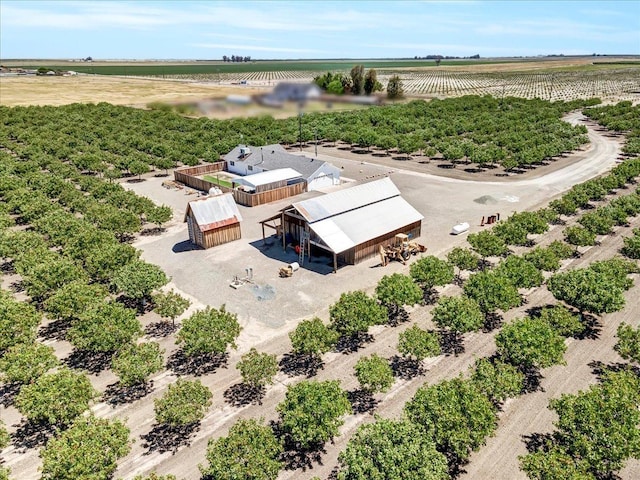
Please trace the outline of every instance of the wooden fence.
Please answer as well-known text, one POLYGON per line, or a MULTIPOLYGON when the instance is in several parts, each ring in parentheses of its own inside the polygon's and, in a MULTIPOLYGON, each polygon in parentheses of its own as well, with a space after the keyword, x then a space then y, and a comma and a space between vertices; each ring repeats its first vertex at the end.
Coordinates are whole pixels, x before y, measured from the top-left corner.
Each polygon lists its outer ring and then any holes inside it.
POLYGON ((185 167, 174 171, 174 177, 175 181, 201 191, 207 192, 214 187, 219 188, 223 193, 232 192, 236 203, 246 206, 251 207, 280 200, 297 195, 306 191, 306 182, 302 182, 287 186, 257 193, 248 193, 241 190, 225 187, 198 177, 198 176, 217 172, 224 170, 225 162, 218 162, 194 167, 185 167))

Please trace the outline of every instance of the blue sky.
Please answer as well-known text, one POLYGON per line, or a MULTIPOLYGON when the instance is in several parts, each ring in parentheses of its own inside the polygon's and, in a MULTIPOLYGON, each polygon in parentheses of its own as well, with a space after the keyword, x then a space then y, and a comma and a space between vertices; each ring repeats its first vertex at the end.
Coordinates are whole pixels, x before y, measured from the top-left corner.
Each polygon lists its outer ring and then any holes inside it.
POLYGON ((553 54, 640 54, 640 0, 612 1, 357 1, 330 2, 320 1, 255 2, 235 1, 19 1, 1 0, 0 5, 0 58, 77 58, 91 56, 95 59, 220 59, 224 54, 250 56, 254 59, 319 58, 394 58, 433 54, 456 56, 529 56, 553 54))

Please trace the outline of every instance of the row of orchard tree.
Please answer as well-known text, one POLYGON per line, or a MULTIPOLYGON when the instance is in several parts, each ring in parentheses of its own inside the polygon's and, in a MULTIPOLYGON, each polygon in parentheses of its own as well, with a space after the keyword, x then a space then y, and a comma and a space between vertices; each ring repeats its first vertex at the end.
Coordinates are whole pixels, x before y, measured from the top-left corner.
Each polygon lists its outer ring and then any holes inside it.
POLYGON ((172 112, 143 110, 106 104, 72 105, 57 107, 1 107, 0 135, 10 149, 29 162, 42 163, 45 154, 68 162, 81 171, 116 178, 125 175, 140 175, 152 169, 165 170, 177 166, 217 161, 238 144, 264 145, 278 143, 286 145, 317 140, 331 145, 339 141, 361 149, 377 148, 383 154, 421 155, 455 162, 462 161, 486 165, 501 165, 506 168, 540 163, 576 149, 588 142, 584 126, 572 126, 560 119, 564 113, 598 101, 551 102, 513 98, 497 99, 490 97, 466 96, 460 98, 374 107, 349 112, 313 113, 304 116, 301 126, 296 118, 275 120, 268 116, 224 120, 184 118, 172 112))

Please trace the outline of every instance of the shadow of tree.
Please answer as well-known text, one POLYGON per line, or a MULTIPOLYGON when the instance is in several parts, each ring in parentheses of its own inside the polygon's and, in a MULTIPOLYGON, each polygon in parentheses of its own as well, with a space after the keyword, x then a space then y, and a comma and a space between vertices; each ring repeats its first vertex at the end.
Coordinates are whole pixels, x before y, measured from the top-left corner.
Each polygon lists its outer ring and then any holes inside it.
POLYGON ((387 324, 390 326, 395 327, 402 323, 409 321, 409 315, 405 309, 401 307, 389 306, 388 309, 388 319, 387 324))
POLYGON ((274 432, 274 435, 282 441, 284 450, 279 459, 283 462, 285 470, 296 470, 300 469, 304 472, 308 469, 312 469, 314 464, 322 465, 322 455, 327 453, 323 443, 318 443, 306 448, 302 448, 298 443, 294 441, 290 435, 283 431, 280 421, 271 421, 270 426, 274 432))
POLYGON ((432 288, 428 289, 424 289, 423 292, 423 304, 426 305, 432 305, 436 304, 439 298, 439 294, 435 288, 432 288))
POLYGON ((166 228, 162 227, 156 227, 158 226, 154 227, 148 228, 141 230, 140 235, 143 236, 152 236, 159 235, 165 232, 166 232, 166 228))
POLYGON ((144 331, 145 335, 147 335, 151 337, 164 338, 174 333, 178 328, 177 326, 167 321, 160 321, 151 323, 145 327, 144 331))
POLYGON ((19 280, 12 282, 9 286, 9 288, 12 292, 17 293, 24 292, 25 290, 25 286, 24 281, 20 280, 19 280))
POLYGON ((39 329, 38 336, 46 340, 65 340, 68 329, 71 327, 71 319, 59 319, 51 322, 44 326, 39 329))
POLYGON ((548 451, 550 446, 554 443, 558 442, 559 439, 556 439, 554 433, 533 433, 529 435, 523 435, 522 439, 528 452, 533 453, 543 451, 548 451))
POLYGON ((16 396, 19 392, 22 385, 16 382, 10 383, 4 383, 0 385, 0 405, 7 407, 13 405, 16 396))
POLYGON ((150 432, 139 437, 143 440, 142 446, 147 449, 144 455, 148 455, 154 452, 162 453, 171 452, 175 454, 181 446, 190 446, 190 437, 200 429, 200 423, 196 422, 188 425, 173 426, 164 424, 155 424, 150 432))
POLYGON ((352 391, 347 391, 347 398, 351 404, 353 413, 358 414, 369 413, 373 414, 373 411, 380 402, 374 398, 371 392, 363 389, 357 389, 352 391))
POLYGON ((4 274, 12 274, 16 273, 14 260, 7 260, 9 261, 4 261, 0 263, 0 271, 4 274))
POLYGON ((595 340, 599 338, 602 330, 602 325, 598 319, 594 316, 589 314, 584 313, 581 314, 582 322, 585 327, 584 331, 580 333, 575 335, 574 338, 581 340, 589 339, 590 340, 595 340))
POLYGON ((449 451, 445 451, 440 452, 444 454, 447 460, 449 477, 452 479, 455 479, 464 474, 468 472, 462 468, 469 463, 468 459, 462 459, 454 453, 449 451))
POLYGON ((130 386, 123 386, 118 382, 108 385, 103 393, 102 397, 105 402, 114 406, 133 402, 144 397, 153 391, 153 381, 140 383, 130 386))
POLYGON ((636 375, 640 377, 640 366, 637 366, 622 362, 617 362, 605 363, 601 361, 593 361, 587 364, 592 370, 592 372, 597 378, 600 382, 604 379, 604 375, 608 372, 618 372, 626 370, 632 372, 636 375))
POLYGON ((454 277, 453 284, 459 287, 462 287, 464 284, 465 280, 460 274, 456 274, 454 277))
POLYGON ((492 312, 485 314, 485 320, 481 330, 485 333, 489 333, 501 327, 503 323, 503 317, 499 314, 495 312, 492 312))
POLYGON ((411 358, 407 358, 395 355, 390 360, 390 365, 395 376, 402 379, 410 380, 420 375, 424 374, 424 368, 421 361, 411 358))
POLYGON ((116 301, 120 303, 127 308, 137 311, 137 315, 143 315, 153 310, 154 306, 155 306, 153 302, 150 298, 138 299, 128 297, 124 295, 121 295, 116 298, 116 301))
POLYGON ((266 392, 266 388, 263 386, 258 387, 244 383, 238 383, 228 388, 223 394, 226 401, 231 405, 237 407, 241 407, 253 404, 262 405, 262 399, 266 392))
POLYGON ((112 358, 114 352, 95 352, 91 351, 74 349, 70 355, 62 361, 62 362, 71 368, 83 370, 93 374, 97 375, 104 370, 110 367, 112 358))
POLYGON ((335 351, 346 355, 357 352, 358 350, 362 348, 365 344, 373 342, 374 338, 372 335, 365 332, 359 332, 354 335, 350 336, 344 336, 340 337, 335 347, 335 351))
POLYGON ((525 375, 522 392, 523 394, 532 393, 538 391, 545 391, 541 386, 541 380, 544 378, 538 368, 533 366, 522 366, 518 369, 525 375))
POLYGON ((440 347, 443 354, 448 355, 458 355, 465 352, 465 349, 463 341, 463 336, 455 332, 444 330, 438 333, 440 347))
POLYGON ((183 349, 179 349, 170 356, 167 363, 167 368, 172 370, 178 375, 190 375, 199 376, 211 373, 221 367, 226 367, 228 362, 229 354, 226 352, 221 354, 211 353, 202 354, 190 356, 185 355, 183 349))
POLYGON ((318 371, 324 367, 324 363, 319 356, 309 354, 285 353, 279 362, 279 367, 282 372, 290 376, 294 376, 305 375, 308 379, 316 375, 318 371))
POLYGON ((16 448, 23 449, 39 448, 45 445, 49 439, 57 433, 58 429, 47 422, 35 422, 27 419, 23 419, 14 433, 11 434, 12 443, 16 448))

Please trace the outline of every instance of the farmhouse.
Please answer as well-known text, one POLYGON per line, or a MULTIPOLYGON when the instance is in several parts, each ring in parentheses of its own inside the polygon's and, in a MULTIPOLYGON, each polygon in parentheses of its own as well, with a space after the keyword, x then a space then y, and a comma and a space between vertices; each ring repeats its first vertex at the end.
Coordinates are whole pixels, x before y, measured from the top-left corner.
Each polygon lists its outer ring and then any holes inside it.
POLYGON ((411 239, 421 236, 421 223, 424 216, 401 197, 400 192, 390 178, 386 178, 366 183, 295 203, 282 211, 283 246, 286 247, 287 239, 298 243, 306 254, 310 254, 313 246, 333 256, 334 271, 339 264, 355 264, 377 255, 379 246, 389 244, 397 233, 407 234, 411 239))
POLYGON ((319 86, 314 83, 302 83, 282 82, 277 84, 271 93, 264 95, 261 99, 262 103, 275 106, 281 105, 285 102, 296 102, 303 103, 312 100, 317 100, 322 96, 322 91, 319 86))
POLYGON ((304 182, 304 180, 299 172, 290 168, 281 168, 283 169, 270 170, 233 179, 233 184, 242 186, 243 190, 253 193, 258 193, 284 187, 298 183, 304 182))
POLYGON ((226 193, 189 202, 183 220, 187 222, 190 242, 206 249, 242 238, 240 224, 242 218, 232 194, 226 193))
POLYGON ((225 156, 226 167, 229 172, 244 176, 273 170, 289 168, 294 170, 300 174, 302 179, 307 182, 307 192, 325 187, 340 184, 340 170, 331 164, 314 158, 290 154, 279 143, 260 147, 239 145, 225 156))

